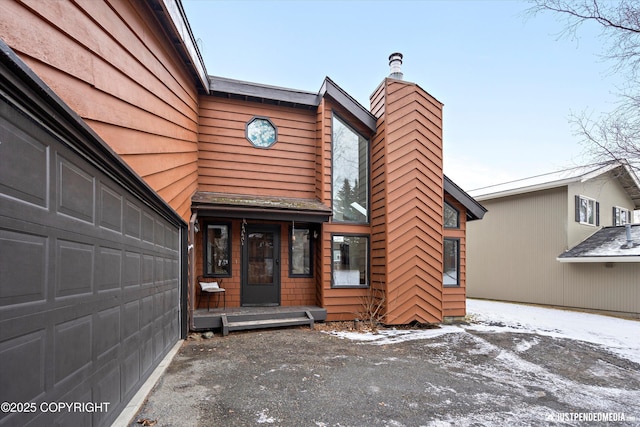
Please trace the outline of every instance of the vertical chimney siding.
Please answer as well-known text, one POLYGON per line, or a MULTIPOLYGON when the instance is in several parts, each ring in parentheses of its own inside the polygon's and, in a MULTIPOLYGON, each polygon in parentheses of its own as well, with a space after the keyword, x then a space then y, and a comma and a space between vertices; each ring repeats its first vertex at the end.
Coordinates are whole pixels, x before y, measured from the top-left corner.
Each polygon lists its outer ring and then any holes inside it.
POLYGON ((412 322, 434 323, 443 321, 442 249, 443 235, 443 202, 444 186, 442 144, 442 104, 415 84, 393 79, 386 79, 371 99, 372 109, 378 118, 378 131, 372 142, 372 203, 374 211, 372 218, 372 274, 386 284, 387 317, 386 324, 404 324, 412 322))

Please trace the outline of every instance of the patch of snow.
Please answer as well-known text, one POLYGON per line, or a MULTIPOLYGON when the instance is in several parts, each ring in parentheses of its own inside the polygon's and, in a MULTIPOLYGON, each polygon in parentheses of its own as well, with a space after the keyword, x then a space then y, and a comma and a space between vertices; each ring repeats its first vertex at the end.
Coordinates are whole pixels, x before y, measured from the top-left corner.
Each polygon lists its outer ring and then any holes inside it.
POLYGON ((527 340, 523 339, 518 342, 516 346, 516 351, 520 353, 528 350, 539 343, 538 339, 534 337, 533 339, 529 340, 527 340))
POLYGON ((270 417, 267 415, 269 411, 268 409, 263 409, 262 411, 257 413, 256 416, 259 418, 255 421, 260 424, 265 423, 272 424, 280 420, 276 420, 274 417, 270 417))
POLYGON ((483 300, 467 299, 467 312, 473 323, 465 328, 470 330, 496 332, 517 332, 584 341, 604 347, 617 355, 640 364, 640 321, 559 309, 483 300))
POLYGON ((449 325, 444 325, 438 328, 423 330, 407 330, 389 329, 381 330, 375 333, 371 332, 367 332, 363 333, 359 332, 337 331, 329 332, 330 334, 343 339, 347 339, 380 345, 387 345, 406 341, 426 339, 437 337, 446 334, 464 332, 460 327, 449 325))

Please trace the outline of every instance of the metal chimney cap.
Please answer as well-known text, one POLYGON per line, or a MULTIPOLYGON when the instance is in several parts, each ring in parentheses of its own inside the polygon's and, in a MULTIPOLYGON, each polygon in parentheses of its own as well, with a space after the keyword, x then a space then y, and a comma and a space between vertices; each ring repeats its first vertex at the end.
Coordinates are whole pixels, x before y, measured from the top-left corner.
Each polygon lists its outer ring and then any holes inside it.
POLYGON ((394 52, 389 56, 390 76, 388 77, 399 79, 403 79, 403 74, 401 69, 403 54, 398 52, 394 52))

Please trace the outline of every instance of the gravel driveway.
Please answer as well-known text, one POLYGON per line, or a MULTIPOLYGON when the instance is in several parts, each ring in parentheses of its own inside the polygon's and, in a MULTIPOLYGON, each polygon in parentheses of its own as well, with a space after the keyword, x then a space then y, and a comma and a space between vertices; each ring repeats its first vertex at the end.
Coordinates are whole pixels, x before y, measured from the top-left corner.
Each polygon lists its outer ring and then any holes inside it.
POLYGON ((473 331, 462 326, 447 326, 449 332, 430 338, 380 345, 342 339, 321 331, 299 328, 240 333, 209 339, 191 339, 186 341, 136 417, 157 422, 156 426, 365 426, 602 425, 609 419, 614 426, 640 425, 640 365, 585 342, 526 333, 497 333, 473 331))

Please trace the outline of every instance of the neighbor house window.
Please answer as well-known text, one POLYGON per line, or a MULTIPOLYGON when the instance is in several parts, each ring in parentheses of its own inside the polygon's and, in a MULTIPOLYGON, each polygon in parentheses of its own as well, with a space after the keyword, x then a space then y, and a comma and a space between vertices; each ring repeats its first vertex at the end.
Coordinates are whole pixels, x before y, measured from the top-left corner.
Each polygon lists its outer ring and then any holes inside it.
POLYGON ((369 204, 369 141, 355 131, 334 115, 332 125, 332 162, 333 222, 351 222, 364 223, 368 222, 369 204))
POLYGON ((342 235, 332 235, 332 258, 333 262, 332 287, 369 287, 368 263, 369 255, 369 238, 366 236, 342 235))
POLYGON ((290 232, 290 277, 313 277, 312 248, 312 231, 308 228, 300 228, 296 227, 291 227, 290 232))
POLYGON ((575 218, 576 222, 589 225, 599 226, 599 204, 596 200, 583 196, 575 196, 576 210, 575 214, 575 218))
POLYGON ((444 228, 459 228, 459 219, 460 215, 458 210, 453 207, 446 202, 444 204, 444 228))
POLYGON ((613 207, 613 225, 618 226, 627 224, 631 223, 631 214, 630 210, 624 208, 618 207, 613 207))
POLYGON ((204 254, 204 273, 206 276, 225 277, 231 276, 231 265, 230 258, 231 250, 230 225, 226 224, 207 224, 204 236, 204 245, 205 249, 204 254))
POLYGON ((443 286, 460 286, 459 275, 459 253, 460 255, 459 239, 453 239, 446 238, 444 239, 443 270, 443 286))

